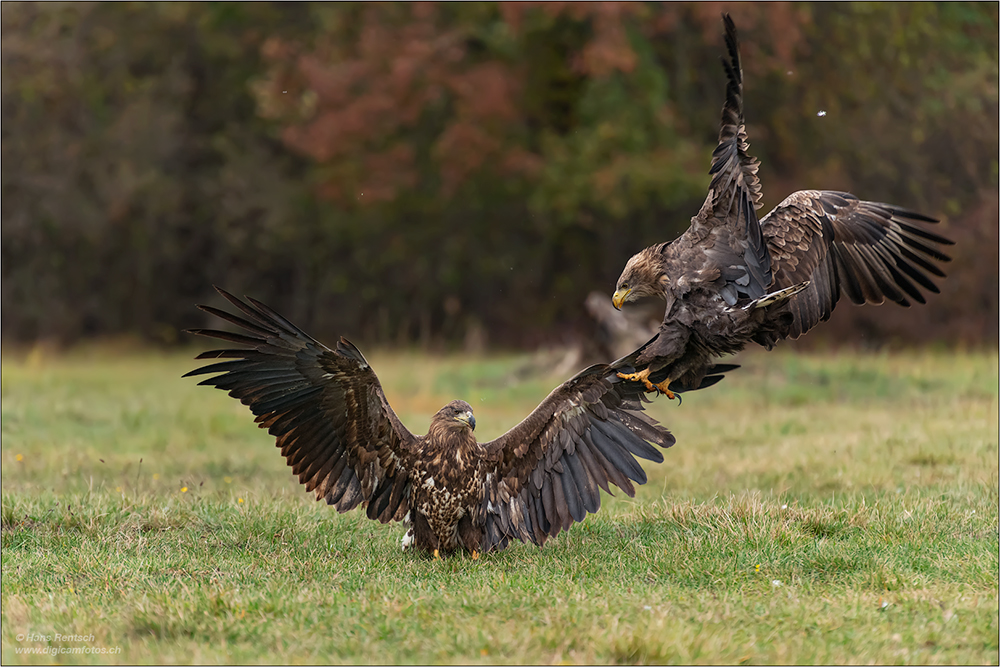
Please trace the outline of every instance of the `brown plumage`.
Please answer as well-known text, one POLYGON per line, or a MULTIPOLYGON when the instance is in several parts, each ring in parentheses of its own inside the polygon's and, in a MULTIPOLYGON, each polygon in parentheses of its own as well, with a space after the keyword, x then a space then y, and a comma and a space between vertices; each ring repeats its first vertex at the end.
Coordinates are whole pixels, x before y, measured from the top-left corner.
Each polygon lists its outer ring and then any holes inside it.
POLYGON ((937 220, 892 205, 862 201, 848 193, 828 191, 796 191, 759 222, 755 211, 762 206, 757 160, 749 156, 743 113, 742 74, 736 28, 727 14, 724 19, 729 60, 723 60, 728 79, 718 147, 713 153, 709 194, 688 230, 674 241, 649 247, 629 259, 618 281, 613 299, 615 307, 644 296, 658 296, 667 304, 657 339, 634 360, 643 371, 627 376, 632 380, 643 381, 646 387, 670 394, 670 384, 678 380, 695 386, 712 358, 741 350, 751 340, 769 348, 785 337, 796 338, 830 316, 843 291, 854 304, 880 304, 887 299, 903 306, 926 302, 920 290, 939 292, 931 276, 945 277, 936 263, 951 261, 938 247, 952 242, 921 227, 937 220), (667 379, 653 383, 648 374, 659 371, 667 379))
MULTIPOLYGON (((647 476, 634 457, 660 462, 664 457, 653 444, 666 448, 675 443, 672 435, 641 410, 642 384, 618 378, 617 371, 634 371, 634 354, 611 365, 592 366, 556 388, 525 420, 494 441, 478 444, 473 433, 476 423, 471 406, 463 401, 452 401, 434 415, 426 435, 414 435, 401 423, 388 403, 376 375, 358 349, 342 337, 331 350, 258 301, 245 302, 221 290, 217 290, 245 316, 237 316, 209 306, 198 307, 246 330, 249 334, 200 329, 190 332, 233 342, 245 347, 205 352, 198 359, 226 359, 191 371, 188 375, 217 374, 201 382, 225 390, 251 409, 261 429, 266 427, 302 485, 342 513, 364 504, 368 517, 382 522, 405 521, 410 527, 402 543, 434 554, 464 548, 474 554, 504 548, 512 538, 539 545, 600 508, 600 490, 610 493, 611 484, 634 496, 633 482, 643 484, 647 476)), ((710 374, 691 389, 714 384, 722 375, 710 374)), ((721 365, 709 372, 722 373, 734 367, 721 365)))

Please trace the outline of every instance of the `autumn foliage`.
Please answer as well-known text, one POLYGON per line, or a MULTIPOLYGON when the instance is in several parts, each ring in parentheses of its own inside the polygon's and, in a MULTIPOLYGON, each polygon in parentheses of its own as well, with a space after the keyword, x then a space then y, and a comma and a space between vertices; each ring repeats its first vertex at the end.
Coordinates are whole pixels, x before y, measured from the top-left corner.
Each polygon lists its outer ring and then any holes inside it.
POLYGON ((924 309, 841 309, 827 338, 847 342, 861 329, 864 343, 996 340, 996 218, 997 184, 997 6, 992 4, 502 3, 275 3, 3 4, 3 335, 9 338, 74 340, 84 336, 135 333, 152 340, 174 341, 178 328, 200 324, 190 304, 209 298, 212 282, 266 300, 312 330, 381 341, 531 344, 593 335, 583 302, 590 290, 609 291, 625 259, 639 247, 679 234, 704 197, 723 95, 721 11, 731 12, 742 35, 750 150, 760 161, 766 208, 803 187, 841 189, 940 216, 943 232, 959 241, 943 294, 924 309))

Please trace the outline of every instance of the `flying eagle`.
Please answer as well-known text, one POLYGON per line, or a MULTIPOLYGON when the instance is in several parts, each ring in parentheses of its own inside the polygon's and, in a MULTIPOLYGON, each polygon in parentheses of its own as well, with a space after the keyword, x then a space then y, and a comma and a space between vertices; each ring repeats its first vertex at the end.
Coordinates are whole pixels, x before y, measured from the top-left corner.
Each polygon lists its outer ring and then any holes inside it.
MULTIPOLYGON (((245 318, 206 305, 198 308, 245 329, 248 334, 202 329, 189 332, 246 346, 201 353, 197 359, 227 359, 189 372, 185 376, 218 374, 199 383, 225 390, 251 409, 260 428, 267 428, 302 485, 342 513, 365 504, 368 517, 382 522, 403 521, 409 526, 401 544, 434 554, 465 548, 477 559, 479 553, 502 549, 515 539, 539 545, 600 508, 600 490, 610 493, 611 484, 633 497, 633 482, 644 484, 647 477, 635 457, 661 463, 663 456, 652 444, 668 448, 676 439, 642 410, 643 384, 618 378, 617 371, 635 371, 634 358, 643 348, 613 364, 592 366, 556 388, 527 418, 496 440, 479 444, 474 436, 476 422, 471 405, 456 399, 434 414, 426 435, 414 435, 402 424, 388 403, 376 375, 358 348, 342 337, 331 350, 252 297, 248 303, 216 288, 245 318)), ((709 387, 735 366, 718 365, 695 388, 709 387)))
POLYGON ((737 34, 732 19, 723 15, 729 60, 722 59, 728 79, 718 146, 713 153, 709 194, 688 230, 675 240, 648 247, 629 259, 617 283, 612 301, 616 308, 644 296, 658 296, 667 303, 657 339, 635 359, 644 370, 621 375, 674 398, 669 386, 678 380, 695 387, 714 356, 736 353, 751 340, 770 349, 779 339, 796 338, 830 316, 843 291, 854 304, 881 304, 887 299, 903 306, 926 302, 920 290, 940 292, 930 276, 945 277, 935 262, 951 261, 938 247, 952 242, 923 228, 920 223, 936 223, 935 219, 893 205, 858 200, 853 194, 830 191, 800 191, 791 195, 759 222, 755 211, 762 206, 757 160, 749 156, 743 113, 743 82, 737 34), (667 379, 655 383, 649 374, 662 371, 667 379))

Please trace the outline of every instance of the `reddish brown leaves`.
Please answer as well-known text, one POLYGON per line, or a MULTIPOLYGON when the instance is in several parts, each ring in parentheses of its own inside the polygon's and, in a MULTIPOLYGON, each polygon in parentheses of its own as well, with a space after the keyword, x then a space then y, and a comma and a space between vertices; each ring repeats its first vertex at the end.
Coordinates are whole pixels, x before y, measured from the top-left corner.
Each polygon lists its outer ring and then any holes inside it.
MULTIPOLYGON (((548 132, 563 136, 573 125, 586 82, 633 75, 640 63, 632 39, 662 40, 685 24, 697 23, 707 33, 719 33, 720 3, 651 6, 639 3, 507 2, 496 5, 380 4, 329 7, 315 46, 303 47, 271 39, 264 45, 263 55, 271 65, 266 81, 257 88, 262 112, 286 125, 282 137, 288 146, 322 164, 324 195, 342 203, 387 201, 416 190, 448 202, 468 180, 478 177, 524 178, 536 175, 544 165, 560 158, 546 153, 542 145, 548 132), (557 102, 527 99, 528 88, 557 102)), ((751 5, 734 8, 739 23, 753 30, 763 23, 782 38, 774 40, 778 59, 790 61, 804 13, 787 4, 764 11, 751 5)), ((603 161, 586 167, 595 179, 588 187, 617 189, 621 162, 636 158, 619 156, 619 167, 603 161)), ((645 95, 640 85, 632 94, 645 95)), ((663 148, 651 144, 651 153, 663 148)))
MULTIPOLYGON (((367 5, 355 27, 347 21, 331 21, 332 28, 311 51, 273 39, 264 44, 263 55, 272 64, 267 80, 257 89, 263 113, 286 124, 282 137, 288 146, 324 165, 323 194, 342 203, 389 201, 424 182, 448 200, 468 179, 484 171, 502 177, 532 176, 540 169, 544 158, 528 145, 529 106, 524 99, 525 80, 534 64, 481 49, 482 17, 424 3, 407 5, 367 5)), ((566 66, 584 76, 598 78, 631 71, 637 66, 624 21, 648 10, 636 3, 502 3, 494 23, 517 35, 526 16, 533 12, 549 20, 566 19, 591 25, 592 37, 578 50, 566 55, 566 66)))

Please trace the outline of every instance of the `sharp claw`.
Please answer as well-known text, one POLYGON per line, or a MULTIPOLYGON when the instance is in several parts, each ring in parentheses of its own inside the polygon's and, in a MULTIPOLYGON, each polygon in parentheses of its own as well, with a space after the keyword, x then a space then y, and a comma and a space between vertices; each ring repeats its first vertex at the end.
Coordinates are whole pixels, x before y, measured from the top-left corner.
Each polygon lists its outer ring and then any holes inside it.
POLYGON ((433 554, 433 559, 438 560, 440 560, 440 556, 439 551, 438 549, 434 549, 433 554))
POLYGON ((670 390, 669 386, 672 380, 669 377, 654 386, 658 394, 662 394, 667 396, 668 398, 672 400, 677 397, 674 392, 670 390))
POLYGON ((472 552, 472 557, 471 555, 472 560, 478 560, 479 556, 479 555, 478 551, 474 550, 472 552))

